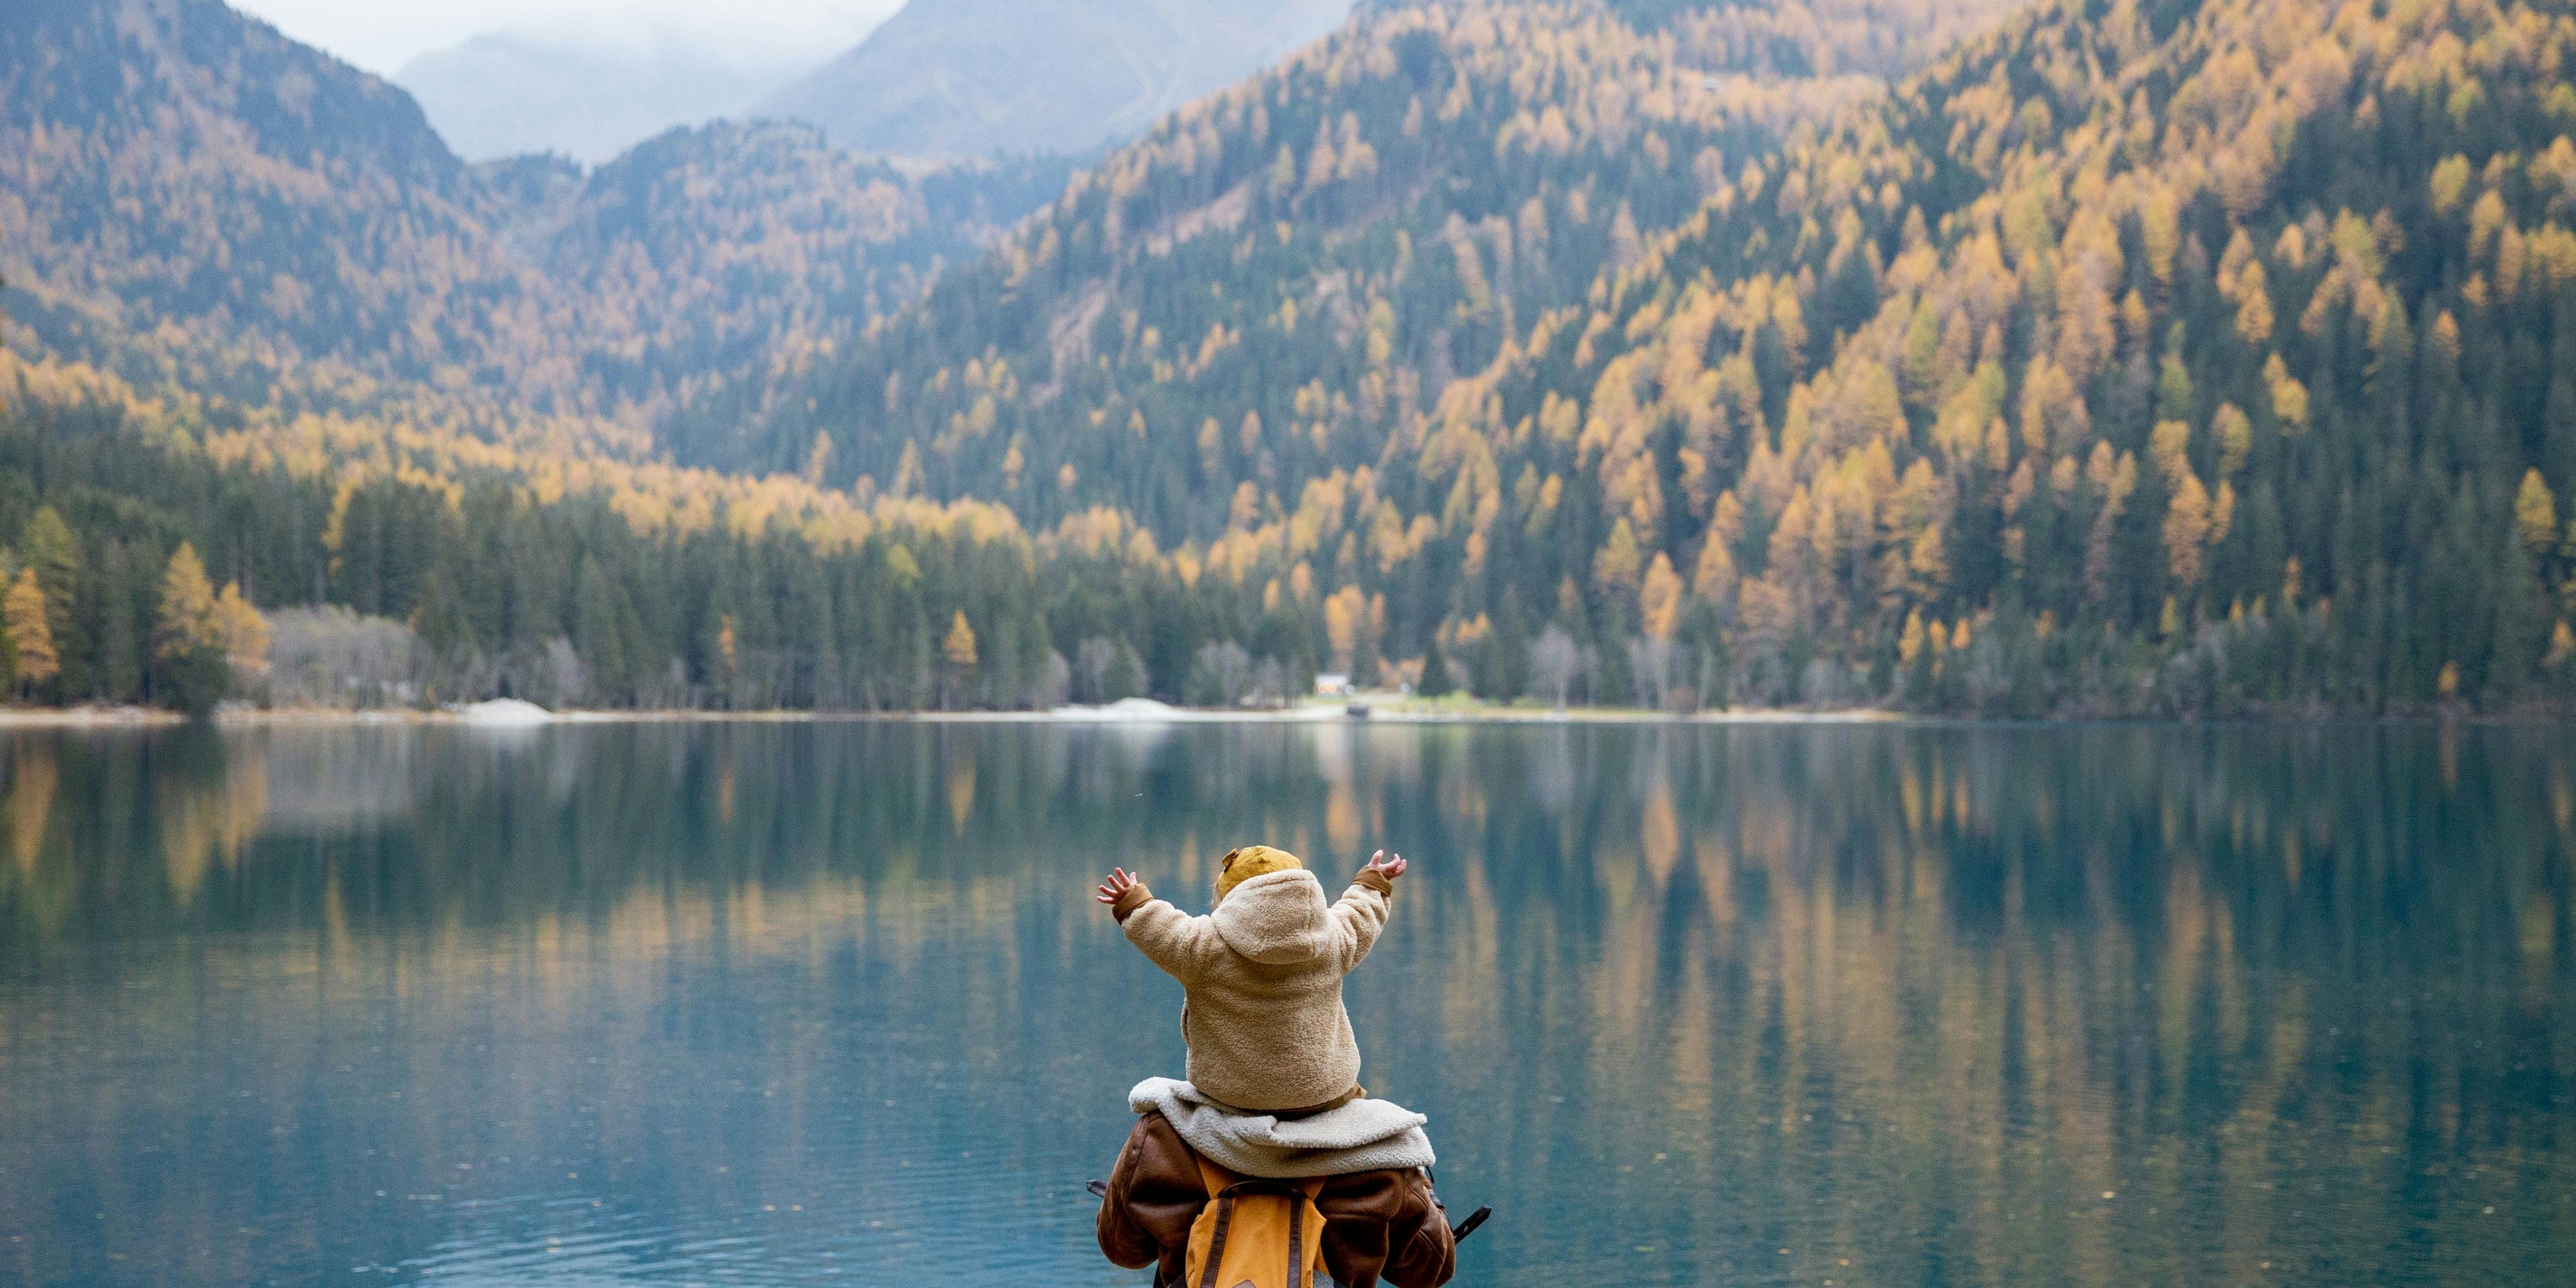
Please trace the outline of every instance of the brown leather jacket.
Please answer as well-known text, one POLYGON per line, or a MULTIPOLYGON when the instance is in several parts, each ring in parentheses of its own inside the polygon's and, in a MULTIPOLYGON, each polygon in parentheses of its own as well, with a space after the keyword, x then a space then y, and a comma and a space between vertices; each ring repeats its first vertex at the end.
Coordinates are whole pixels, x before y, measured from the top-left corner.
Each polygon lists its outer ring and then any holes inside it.
MULTIPOLYGON (((1334 1282, 1344 1288, 1373 1288, 1382 1279, 1398 1288, 1438 1288, 1454 1275, 1454 1244, 1443 1207, 1421 1169, 1382 1169, 1331 1177, 1314 1201, 1325 1219, 1321 1259, 1334 1282)), ((1118 1158, 1097 1218, 1098 1243, 1109 1261, 1129 1269, 1156 1265, 1156 1288, 1182 1284, 1190 1226, 1208 1200, 1193 1152, 1158 1112, 1141 1115, 1118 1158)))

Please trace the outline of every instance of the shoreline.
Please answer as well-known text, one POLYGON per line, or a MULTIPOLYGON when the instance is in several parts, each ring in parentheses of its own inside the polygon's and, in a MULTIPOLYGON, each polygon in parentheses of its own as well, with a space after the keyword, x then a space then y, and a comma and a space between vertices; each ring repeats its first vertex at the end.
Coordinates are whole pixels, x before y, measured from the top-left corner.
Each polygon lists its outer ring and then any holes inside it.
MULTIPOLYGON (((331 726, 441 726, 506 731, 569 725, 676 723, 745 723, 756 724, 870 722, 957 724, 1076 724, 1080 725, 1237 724, 1818 724, 1917 723, 1938 719, 1873 708, 1821 711, 1777 709, 1674 713, 1634 708, 1449 706, 1394 699, 1383 702, 1320 702, 1275 709, 1211 709, 1148 704, 1058 708, 1041 711, 819 711, 784 709, 753 711, 667 710, 573 710, 485 717, 469 709, 232 708, 215 711, 211 721, 220 727, 331 726), (1368 709, 1365 717, 1350 714, 1354 705, 1368 709)), ((49 728, 106 730, 175 727, 191 723, 183 713, 135 706, 30 707, 0 706, 0 730, 49 728)))
MULTIPOLYGON (((557 726, 636 724, 886 723, 1028 725, 1161 726, 1184 724, 1417 725, 1630 725, 1729 726, 1982 725, 2042 727, 2103 724, 2316 726, 2326 724, 2408 724, 2541 725, 2570 723, 2565 717, 2541 713, 2479 714, 2450 710, 2376 715, 2245 715, 2207 719, 2108 716, 2015 718, 1910 713, 1882 708, 1815 710, 1768 708, 1676 713, 1630 708, 1457 705, 1391 697, 1381 700, 1319 701, 1275 709, 1188 708, 1134 699, 1107 707, 1064 707, 1041 711, 589 710, 546 711, 530 706, 495 714, 455 709, 227 708, 214 712, 209 722, 223 728, 435 726, 509 734, 557 726), (1365 716, 1351 715, 1353 705, 1368 708, 1365 716)), ((146 707, 88 705, 68 708, 0 706, 0 732, 17 729, 111 731, 184 727, 192 722, 184 713, 146 707)))

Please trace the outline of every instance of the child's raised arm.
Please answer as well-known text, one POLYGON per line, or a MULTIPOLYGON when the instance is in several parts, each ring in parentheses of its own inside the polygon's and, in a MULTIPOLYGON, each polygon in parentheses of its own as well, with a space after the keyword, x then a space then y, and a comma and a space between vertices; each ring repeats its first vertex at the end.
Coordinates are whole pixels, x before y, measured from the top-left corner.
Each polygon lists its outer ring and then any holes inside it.
POLYGON ((1095 901, 1109 906, 1127 938, 1157 966, 1187 985, 1197 976, 1200 958, 1216 937, 1212 924, 1204 917, 1190 917, 1169 903, 1153 897, 1146 885, 1136 876, 1118 868, 1096 890, 1095 901))
POLYGON ((1395 880, 1409 866, 1400 855, 1391 858, 1382 850, 1375 853, 1330 911, 1341 941, 1343 971, 1354 969, 1365 958, 1382 930, 1389 910, 1395 880))

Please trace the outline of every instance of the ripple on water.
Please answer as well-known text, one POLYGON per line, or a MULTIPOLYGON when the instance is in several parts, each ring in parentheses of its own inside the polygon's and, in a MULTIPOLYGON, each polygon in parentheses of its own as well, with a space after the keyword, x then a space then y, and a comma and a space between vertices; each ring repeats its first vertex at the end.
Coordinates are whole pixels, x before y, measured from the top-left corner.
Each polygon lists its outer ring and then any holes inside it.
POLYGON ((821 1189, 800 1188, 800 1203, 754 1203, 723 1209, 674 1209, 584 1193, 524 1194, 448 1203, 443 1216, 453 1232, 425 1254, 384 1270, 456 1285, 546 1285, 550 1288, 636 1283, 796 1284, 847 1275, 868 1283, 935 1275, 990 1280, 1042 1272, 1052 1283, 1127 1283, 1134 1275, 1104 1265, 1092 1243, 1093 1202, 1078 1189, 1085 1161, 1068 1152, 1031 1160, 1016 1172, 1034 1179, 1069 1178, 1061 1186, 995 1191, 993 1169, 970 1158, 870 1160, 821 1189), (1010 1229, 1010 1238, 993 1238, 995 1228, 1010 1229))

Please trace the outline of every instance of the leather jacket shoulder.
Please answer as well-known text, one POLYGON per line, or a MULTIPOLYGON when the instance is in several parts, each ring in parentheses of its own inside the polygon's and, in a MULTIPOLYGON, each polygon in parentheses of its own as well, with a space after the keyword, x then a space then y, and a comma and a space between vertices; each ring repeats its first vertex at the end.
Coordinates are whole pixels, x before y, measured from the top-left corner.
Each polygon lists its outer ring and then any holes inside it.
MULTIPOLYGON (((1444 1208, 1421 1169, 1381 1169, 1330 1177, 1315 1201, 1325 1220, 1322 1254, 1325 1268, 1342 1288, 1372 1288, 1382 1280, 1396 1288, 1438 1288, 1454 1276, 1455 1251, 1444 1208)), ((1127 1269, 1157 1266, 1156 1285, 1178 1285, 1182 1282, 1190 1226, 1208 1199, 1193 1152, 1159 1113, 1140 1116, 1112 1171, 1097 1219, 1099 1246, 1110 1261, 1127 1269)))

